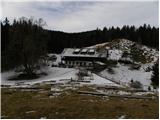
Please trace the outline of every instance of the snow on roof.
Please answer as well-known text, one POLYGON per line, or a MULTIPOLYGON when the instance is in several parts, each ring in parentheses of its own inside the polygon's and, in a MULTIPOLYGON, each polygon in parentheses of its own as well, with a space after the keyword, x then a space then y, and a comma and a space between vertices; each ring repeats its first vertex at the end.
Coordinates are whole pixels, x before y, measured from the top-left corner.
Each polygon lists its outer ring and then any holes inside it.
POLYGON ((81 52, 87 52, 88 49, 82 49, 81 52))
POLYGON ((74 52, 79 52, 81 50, 79 49, 75 49, 74 52))
POLYGON ((89 52, 95 52, 95 50, 94 49, 90 49, 89 52))
MULTIPOLYGON (((106 57, 107 56, 105 53, 102 54, 102 53, 99 53, 95 51, 95 54, 92 54, 92 55, 91 54, 73 54, 74 50, 73 48, 65 48, 64 51, 62 52, 62 56, 71 56, 72 57, 74 56, 74 57, 106 57), (100 54, 101 54, 101 55, 100 54), (99 55, 100 55, 100 56, 99 55)), ((85 51, 89 49, 85 49, 85 51)), ((83 48, 82 50, 84 50, 83 48)))

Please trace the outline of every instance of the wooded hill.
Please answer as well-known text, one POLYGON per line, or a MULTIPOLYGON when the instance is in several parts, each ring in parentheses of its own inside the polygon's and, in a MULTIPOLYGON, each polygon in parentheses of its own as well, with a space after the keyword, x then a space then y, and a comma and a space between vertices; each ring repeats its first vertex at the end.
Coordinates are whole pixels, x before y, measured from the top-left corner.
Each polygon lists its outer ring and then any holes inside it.
MULTIPOLYGON (((16 55, 18 55, 22 52, 25 53, 30 54, 34 52, 38 55, 43 55, 40 53, 38 53, 38 51, 44 53, 56 53, 61 53, 64 48, 84 47, 93 45, 105 42, 111 41, 114 39, 124 38, 151 47, 158 49, 159 47, 159 28, 153 27, 150 26, 145 24, 136 28, 135 26, 131 26, 125 25, 121 28, 117 27, 112 27, 108 28, 104 27, 103 30, 102 30, 98 28, 95 30, 83 32, 75 33, 67 33, 59 31, 49 30, 43 29, 43 25, 46 23, 41 19, 37 20, 29 19, 23 17, 17 20, 14 20, 11 25, 11 23, 6 17, 4 21, 1 21, 1 29, 2 37, 1 41, 2 69, 3 71, 3 65, 5 65, 4 63, 8 64, 7 60, 12 58, 7 55, 12 55, 13 59, 16 58, 21 58, 16 55), (14 42, 15 46, 12 46, 14 42), (33 48, 37 48, 36 50, 33 48)), ((28 61, 31 63, 34 61, 28 61)), ((27 60, 23 58, 24 53, 22 59, 27 60)), ((15 63, 13 62, 12 66, 15 63)))
POLYGON ((47 30, 48 33, 50 38, 48 40, 48 51, 51 52, 60 52, 64 49, 62 48, 71 47, 84 47, 94 45, 100 43, 111 41, 111 40, 116 39, 123 38, 131 40, 135 42, 140 42, 138 43, 143 44, 150 47, 157 48, 158 50, 159 40, 159 28, 152 27, 149 25, 143 24, 145 25, 138 27, 140 28, 135 28, 135 26, 130 26, 126 25, 121 28, 117 27, 116 28, 114 27, 108 28, 104 27, 103 30, 98 29, 98 28, 95 30, 77 33, 67 33, 55 31, 47 30))
MULTIPOLYGON (((134 26, 125 25, 121 28, 117 27, 112 27, 108 28, 104 27, 103 30, 98 29, 90 31, 75 33, 67 33, 59 31, 49 30, 44 29, 47 35, 48 36, 44 38, 46 42, 47 46, 48 52, 54 52, 58 53, 62 51, 64 48, 69 47, 83 47, 98 44, 96 43, 101 43, 110 41, 114 39, 121 38, 129 39, 129 40, 140 43, 146 45, 150 47, 157 48, 158 50, 159 46, 159 28, 153 27, 145 24, 137 28, 134 26)), ((10 24, 10 23, 7 18, 3 21, 3 24, 1 21, 2 37, 2 51, 5 49, 8 44, 9 40, 9 36, 11 39, 12 35, 11 33, 10 35, 11 28, 12 30, 14 26, 15 27, 16 20, 14 20, 13 24, 10 24)))

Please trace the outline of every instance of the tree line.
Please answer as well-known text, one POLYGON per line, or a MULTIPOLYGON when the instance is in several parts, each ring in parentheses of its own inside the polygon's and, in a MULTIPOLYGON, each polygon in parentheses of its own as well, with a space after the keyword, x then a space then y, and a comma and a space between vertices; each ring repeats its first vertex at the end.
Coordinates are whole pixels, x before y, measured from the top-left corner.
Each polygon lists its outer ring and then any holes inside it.
POLYGON ((159 28, 153 27, 150 26, 145 24, 137 28, 135 26, 131 26, 125 25, 121 28, 117 27, 109 27, 111 28, 104 27, 102 30, 98 28, 94 30, 90 31, 75 33, 66 33, 61 31, 47 30, 42 27, 46 24, 45 23, 42 19, 36 20, 32 18, 26 19, 28 18, 23 17, 17 20, 15 18, 12 23, 12 24, 6 17, 4 21, 1 21, 1 26, 2 36, 1 43, 2 71, 6 69, 13 68, 20 65, 21 64, 28 63, 31 65, 22 65, 25 66, 28 70, 32 67, 35 67, 34 63, 38 61, 40 56, 42 59, 42 56, 46 53, 58 53, 62 52, 64 48, 69 48, 84 47, 94 45, 99 43, 108 42, 114 39, 124 38, 135 42, 139 42, 141 44, 158 49, 159 47, 159 28), (13 60, 11 61, 7 62, 9 61, 7 60, 13 60))
POLYGON ((124 38, 138 43, 141 44, 154 48, 159 49, 159 28, 153 27, 152 27, 149 25, 144 24, 144 25, 137 28, 135 26, 131 26, 125 25, 121 28, 117 27, 116 28, 114 27, 108 28, 104 27, 103 30, 96 28, 98 29, 90 31, 75 33, 66 33, 64 32, 47 30, 49 35, 50 39, 48 39, 48 52, 56 52, 60 53, 63 49, 63 48, 70 47, 84 47, 94 45, 100 43, 112 41, 114 39, 124 38))

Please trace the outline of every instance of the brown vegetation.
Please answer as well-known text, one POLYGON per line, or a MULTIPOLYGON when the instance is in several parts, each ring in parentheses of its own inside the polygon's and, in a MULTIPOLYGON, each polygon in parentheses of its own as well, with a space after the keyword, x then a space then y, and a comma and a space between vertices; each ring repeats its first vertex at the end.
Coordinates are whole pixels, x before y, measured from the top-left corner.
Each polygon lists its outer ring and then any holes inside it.
MULTIPOLYGON (((3 88, 2 91, 2 112, 1 114, 2 118, 39 118, 43 117, 50 118, 100 118, 118 118, 123 115, 127 118, 158 118, 159 114, 158 107, 158 99, 154 100, 142 100, 118 98, 106 97, 102 97, 87 95, 81 95, 77 94, 77 91, 70 90, 70 91, 65 92, 57 97, 49 97, 49 92, 48 90, 40 91, 26 91, 9 89, 3 88)), ((82 91, 85 88, 81 88, 82 91)))

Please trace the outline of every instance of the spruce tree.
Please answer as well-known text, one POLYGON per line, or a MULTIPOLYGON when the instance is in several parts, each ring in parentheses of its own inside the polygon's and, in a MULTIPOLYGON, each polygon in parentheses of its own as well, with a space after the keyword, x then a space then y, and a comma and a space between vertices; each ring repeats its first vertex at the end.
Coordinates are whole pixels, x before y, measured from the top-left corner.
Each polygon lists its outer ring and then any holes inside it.
POLYGON ((14 22, 13 26, 11 30, 10 37, 10 41, 7 53, 8 55, 8 63, 10 63, 10 67, 15 68, 22 66, 24 73, 29 76, 32 76, 36 74, 36 70, 40 67, 42 60, 46 54, 46 49, 45 34, 41 24, 42 21, 34 21, 33 19, 21 18, 20 17, 19 21, 14 22))
POLYGON ((159 87, 159 66, 158 62, 153 66, 152 70, 153 69, 152 77, 151 78, 152 84, 155 88, 158 87, 159 87))

